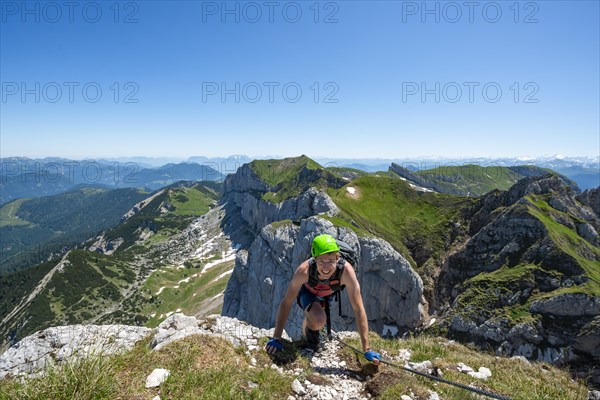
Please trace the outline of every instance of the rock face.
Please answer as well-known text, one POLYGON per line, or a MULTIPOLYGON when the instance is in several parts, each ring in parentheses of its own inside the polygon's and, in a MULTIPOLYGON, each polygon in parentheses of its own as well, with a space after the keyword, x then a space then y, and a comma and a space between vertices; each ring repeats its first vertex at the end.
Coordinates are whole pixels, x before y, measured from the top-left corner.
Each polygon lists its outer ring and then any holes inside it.
MULTIPOLYGON (((223 226, 223 231, 230 235, 233 241, 239 244, 244 248, 248 247, 264 226, 276 221, 287 220, 297 221, 310 216, 325 213, 329 215, 335 215, 339 210, 328 195, 321 191, 311 187, 297 197, 291 198, 280 203, 274 203, 262 200, 261 196, 273 189, 259 178, 248 164, 244 164, 235 174, 228 175, 224 182, 224 190, 221 203, 225 206, 226 216, 223 226)), ((310 181, 311 177, 306 175, 305 180, 310 181)), ((343 180, 337 184, 343 185, 343 180)))
POLYGON ((530 308, 531 312, 544 315, 558 317, 574 317, 595 316, 600 315, 600 297, 592 297, 585 294, 563 294, 544 300, 538 300, 533 302, 530 308))
MULTIPOLYGON (((150 345, 153 350, 157 351, 162 349, 169 344, 175 341, 180 340, 188 336, 200 334, 224 338, 237 347, 241 346, 253 350, 257 349, 258 338, 272 336, 272 330, 260 329, 235 319, 217 315, 212 315, 203 320, 198 320, 194 317, 183 315, 185 314, 177 313, 170 316, 155 329, 155 335, 150 345)), ((283 338, 289 338, 285 333, 283 338)))
POLYGON ((597 217, 600 218, 600 187, 593 189, 585 191, 576 197, 578 201, 585 205, 586 205, 592 209, 597 217))
MULTIPOLYGON (((411 268, 408 262, 385 241, 374 238, 360 238, 347 229, 337 228, 324 219, 313 217, 320 214, 335 215, 340 211, 328 195, 310 186, 298 196, 278 203, 262 200, 264 193, 276 191, 257 176, 250 165, 244 165, 233 175, 228 176, 225 182, 222 204, 226 214, 222 228, 241 248, 237 255, 235 268, 224 295, 223 315, 239 318, 259 327, 268 328, 273 327, 277 310, 295 270, 310 254, 310 242, 317 233, 329 233, 353 246, 360 255, 359 279, 371 328, 382 333, 384 325, 404 330, 418 326, 422 323, 426 307, 423 297, 423 287, 421 279, 411 268)), ((337 305, 332 306, 333 329, 354 329, 353 313, 345 291, 342 295, 342 315, 338 316, 337 305)), ((302 169, 298 180, 305 183, 315 182, 319 179, 335 180, 330 184, 341 187, 346 182, 342 179, 333 178, 320 170, 302 169)), ((293 306, 286 329, 291 336, 298 337, 302 320, 301 309, 293 306)))
MULTIPOLYGON (((309 257, 312 237, 321 233, 328 233, 346 242, 358 250, 359 258, 358 279, 360 283, 370 328, 381 333, 385 326, 395 326, 403 331, 419 326, 423 321, 425 310, 422 281, 412 269, 407 261, 386 242, 376 238, 359 238, 350 230, 333 226, 329 221, 316 217, 311 217, 302 221, 298 227, 292 223, 274 224, 264 227, 249 250, 240 252, 236 261, 236 266, 225 292, 223 314, 247 321, 254 325, 265 328, 273 327, 278 307, 297 266, 309 257)), ((338 306, 333 302, 331 314, 334 330, 344 330, 355 329, 353 312, 346 293, 342 292, 342 315, 338 316, 338 306)), ((303 316, 299 307, 293 307, 285 330, 293 337, 299 336, 303 316)))
POLYGON ((63 362, 72 357, 83 357, 89 355, 105 355, 130 350, 136 342, 142 339, 152 330, 148 328, 119 325, 72 325, 68 326, 52 327, 28 336, 10 348, 0 356, 0 379, 5 377, 22 375, 29 376, 35 376, 46 367, 54 364, 63 362))
POLYGON ((524 356, 529 359, 540 360, 557 363, 575 361, 589 365, 600 363, 599 353, 596 349, 600 341, 600 331, 598 321, 600 314, 600 293, 593 293, 594 269, 600 268, 600 255, 597 228, 600 223, 593 203, 598 199, 597 192, 590 191, 577 196, 559 177, 548 176, 540 178, 525 178, 505 192, 495 191, 481 198, 472 211, 469 240, 448 259, 437 281, 436 292, 441 305, 445 300, 451 306, 445 311, 446 323, 451 336, 493 347, 501 354, 524 356))
POLYGON ((0 379, 10 376, 19 376, 32 377, 39 376, 47 366, 53 365, 88 356, 105 356, 129 350, 139 341, 154 333, 150 347, 156 351, 163 349, 166 345, 189 336, 200 334, 224 338, 236 346, 242 346, 250 350, 257 350, 258 338, 268 337, 272 331, 257 328, 231 318, 215 315, 209 316, 204 321, 178 313, 170 316, 155 329, 122 325, 76 325, 52 327, 28 336, 10 348, 0 356, 0 379))
POLYGON ((392 163, 389 170, 406 179, 416 184, 421 187, 425 188, 441 193, 458 194, 462 194, 462 191, 458 189, 453 190, 446 187, 442 187, 431 180, 427 179, 427 178, 412 172, 406 168, 403 167, 395 163, 392 163))

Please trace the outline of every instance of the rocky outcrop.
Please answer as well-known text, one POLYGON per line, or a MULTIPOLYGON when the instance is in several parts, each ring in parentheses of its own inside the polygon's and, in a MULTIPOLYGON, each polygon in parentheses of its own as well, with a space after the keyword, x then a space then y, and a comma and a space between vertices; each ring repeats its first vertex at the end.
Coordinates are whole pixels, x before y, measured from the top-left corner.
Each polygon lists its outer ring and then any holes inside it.
POLYGON ((9 376, 35 377, 44 372, 47 367, 91 356, 105 356, 130 350, 139 341, 151 334, 154 335, 150 345, 153 350, 158 351, 173 342, 189 336, 199 334, 224 338, 235 346, 251 350, 257 350, 258 339, 269 336, 272 331, 257 328, 231 318, 215 315, 209 316, 204 321, 178 313, 170 316, 155 329, 122 325, 77 325, 52 327, 28 336, 10 348, 0 356, 0 379, 9 376))
POLYGON ((522 179, 506 192, 494 191, 480 199, 473 209, 469 231, 471 236, 464 246, 449 257, 436 283, 436 292, 441 302, 449 301, 444 324, 448 329, 450 336, 495 348, 498 354, 523 356, 530 359, 556 363, 573 362, 589 366, 600 362, 599 354, 595 349, 600 340, 600 330, 596 322, 600 313, 600 293, 595 294, 589 291, 590 266, 600 265, 600 257, 595 249, 599 244, 596 227, 600 222, 589 203, 595 194, 578 195, 557 176, 522 179))
MULTIPOLYGON (((358 273, 365 299, 365 306, 372 328, 382 333, 385 325, 389 330, 404 331, 422 324, 426 310, 421 279, 411 268, 408 262, 385 241, 375 238, 360 238, 348 229, 338 228, 326 220, 314 217, 324 213, 330 216, 337 214, 339 210, 328 195, 313 187, 309 187, 298 196, 278 203, 263 200, 263 194, 277 190, 259 178, 250 165, 244 165, 233 175, 228 176, 224 185, 223 206, 226 211, 223 228, 241 247, 236 260, 236 266, 227 287, 224 298, 223 314, 241 319, 260 327, 269 328, 273 326, 278 307, 295 270, 310 254, 310 242, 315 233, 330 233, 352 245, 360 255, 360 267, 358 273)), ((331 312, 335 329, 354 329, 353 312, 345 291, 342 295, 342 312, 340 316, 335 305, 331 312)), ((302 168, 297 180, 308 184, 324 179, 334 186, 343 186, 347 181, 329 175, 323 170, 302 168)), ((302 317, 299 308, 293 307, 286 330, 294 337, 299 336, 302 317)))
MULTIPOLYGON (((301 378, 305 371, 294 364, 279 366, 273 364, 269 367, 281 374, 299 377, 293 381, 290 390, 293 394, 287 400, 330 400, 336 398, 365 400, 371 397, 365 393, 368 381, 364 375, 347 365, 347 361, 340 355, 341 343, 334 340, 325 342, 321 351, 317 353, 306 349, 300 351, 302 357, 307 359, 313 372, 311 380, 301 378)), ((155 335, 151 345, 154 351, 161 351, 168 344, 192 335, 205 335, 223 338, 248 355, 253 369, 259 366, 252 353, 262 350, 257 346, 259 339, 272 335, 272 330, 263 330, 235 319, 214 315, 202 320, 175 313, 154 330, 155 335)), ((51 343, 51 339, 38 337, 33 340, 33 336, 40 336, 42 332, 22 340, 22 346, 0 356, 3 376, 14 376, 31 377, 40 375, 44 370, 44 364, 29 364, 28 368, 8 367, 4 360, 17 361, 25 357, 27 352, 38 354, 43 353, 51 343)), ((49 328, 80 333, 78 348, 74 340, 68 340, 62 350, 68 349, 71 355, 85 356, 85 344, 95 341, 105 342, 112 337, 106 333, 118 328, 111 326, 90 326, 81 328, 69 327, 49 328)), ((172 372, 161 368, 155 368, 146 379, 145 388, 160 387, 172 372)), ((139 334, 132 336, 128 348, 147 334, 151 334, 152 330, 120 326, 118 330, 122 332, 137 329, 139 334)), ((431 373, 431 360, 416 364, 408 362, 407 366, 420 371, 419 365, 426 365, 422 372, 431 373)), ((352 332, 338 332, 339 337, 344 340, 357 335, 352 332)), ((408 355, 399 361, 406 362, 410 360, 410 351, 404 349, 400 352, 408 355)), ((55 360, 58 365, 70 360, 68 356, 55 360)), ((429 400, 440 399, 435 392, 430 392, 429 400)), ((248 382, 249 388, 258 383, 248 382)), ((104 351, 103 355, 110 354, 104 351)))
POLYGON ((580 329, 573 345, 574 350, 586 354, 591 354, 596 360, 600 360, 600 316, 598 315, 580 329))
POLYGON ((102 234, 98 237, 97 237, 94 243, 88 247, 88 250, 98 252, 106 255, 110 255, 114 253, 124 241, 123 237, 112 240, 107 240, 105 236, 106 235, 102 234))
POLYGON ((574 294, 566 293, 547 299, 534 301, 530 308, 530 312, 538 314, 542 314, 549 317, 568 317, 575 318, 587 316, 595 316, 600 315, 600 297, 594 297, 584 294, 574 294))
POLYGON ((226 210, 226 217, 222 226, 224 231, 231 236, 232 240, 245 248, 249 246, 263 227, 275 221, 288 220, 297 221, 307 217, 324 213, 332 216, 340 211, 327 194, 313 187, 309 187, 298 196, 276 203, 268 201, 262 199, 263 194, 268 193, 273 189, 256 175, 249 164, 245 164, 234 174, 227 176, 224 183, 224 191, 221 202, 226 210))
POLYGON ((587 190, 580 194, 576 198, 580 203, 587 206, 591 208, 591 209, 595 214, 597 218, 600 218, 600 186, 598 188, 587 190))
MULTIPOLYGON (((506 264, 514 264, 520 261, 523 255, 533 243, 544 238, 547 234, 544 225, 527 211, 525 207, 518 207, 499 212, 494 219, 482 227, 467 243, 464 249, 450 257, 448 261, 450 267, 445 271, 448 275, 443 278, 449 280, 449 287, 453 287, 457 283, 483 272, 488 272, 496 270, 506 264)), ((530 252, 531 258, 536 255, 530 252)), ((441 284, 440 289, 445 287, 441 284)))
POLYGON ((223 233, 220 228, 221 223, 224 217, 225 213, 222 207, 216 207, 191 222, 189 226, 180 233, 172 236, 168 241, 158 244, 151 249, 153 258, 164 258, 170 263, 177 265, 181 265, 187 260, 196 258, 202 258, 206 259, 214 257, 225 260, 232 258, 235 251, 231 242, 223 233))
POLYGON ((37 376, 42 371, 49 366, 62 363, 70 359, 84 357, 92 355, 101 356, 129 350, 140 340, 150 333, 151 329, 143 327, 135 327, 123 325, 73 325, 69 326, 52 327, 28 336, 10 348, 0 356, 0 379, 9 376, 37 376))
MULTIPOLYGON (((348 229, 336 227, 328 221, 317 217, 312 217, 302 221, 299 226, 292 223, 272 224, 263 229, 248 251, 241 252, 236 261, 236 266, 226 289, 222 315, 239 318, 259 327, 269 328, 274 325, 277 309, 297 266, 309 257, 311 239, 317 233, 328 233, 348 243, 358 250, 359 258, 358 279, 361 285, 365 307, 369 320, 370 328, 381 333, 385 326, 392 326, 402 331, 420 326, 426 311, 421 278, 413 271, 408 262, 385 241, 375 238, 361 238, 348 229)), ((341 330, 355 329, 353 312, 346 294, 342 292, 342 316, 338 315, 337 306, 333 302, 331 315, 334 329, 341 330)), ((293 307, 286 328, 291 337, 298 337, 303 316, 299 307, 293 307)))
POLYGON ((389 168, 389 171, 393 172, 402 178, 414 183, 420 187, 424 188, 441 193, 456 194, 458 195, 463 194, 463 191, 458 188, 454 189, 447 187, 443 187, 430 180, 423 176, 417 174, 393 162, 389 168))
MULTIPOLYGON (((272 330, 260 329, 254 326, 249 325, 236 319, 218 315, 210 315, 206 319, 200 320, 177 312, 166 319, 154 331, 155 335, 150 345, 153 350, 157 351, 162 349, 169 344, 175 341, 180 340, 186 337, 199 334, 211 336, 216 336, 225 339, 237 347, 243 347, 250 350, 256 350, 259 338, 272 336, 272 330)), ((284 332, 283 337, 289 340, 289 336, 284 332)))
POLYGON ((496 218, 498 209, 503 209, 514 205, 528 195, 537 195, 546 194, 550 195, 549 204, 561 211, 575 216, 589 222, 594 221, 597 217, 586 207, 582 207, 575 199, 576 191, 568 186, 564 180, 557 176, 553 175, 547 175, 542 177, 531 177, 520 180, 507 191, 494 190, 482 197, 474 208, 471 219, 470 230, 470 234, 474 235, 483 227, 496 218))
MULTIPOLYGON (((155 334, 150 346, 154 351, 169 351, 165 345, 193 335, 202 335, 223 338, 248 356, 249 368, 269 368, 280 374, 295 378, 289 387, 287 400, 317 400, 348 399, 367 400, 386 388, 397 384, 398 374, 394 379, 393 370, 385 369, 374 375, 368 375, 367 369, 359 369, 346 351, 342 352, 342 342, 334 339, 325 341, 321 350, 316 353, 307 349, 300 349, 299 354, 311 368, 301 367, 306 363, 276 362, 270 365, 257 361, 256 352, 262 351, 258 344, 260 340, 271 335, 273 330, 263 330, 236 319, 216 315, 212 315, 202 320, 180 314, 174 314, 153 330, 145 328, 112 325, 108 326, 68 326, 48 329, 26 338, 8 352, 0 355, 0 377, 33 377, 43 375, 45 363, 35 363, 32 354, 50 354, 54 356, 52 364, 62 364, 78 357, 111 354, 107 350, 125 351, 146 336, 155 334), (113 346, 104 346, 102 352, 90 352, 91 348, 100 349, 99 343, 109 344, 113 346), (54 353, 46 352, 52 346, 54 353), (22 364, 27 359, 30 364, 22 364)), ((385 360, 409 370, 442 377, 450 371, 463 373, 482 382, 504 373, 502 369, 491 370, 482 364, 470 366, 462 362, 448 362, 441 359, 412 361, 413 352, 405 347, 391 353, 378 348, 385 360)), ((161 388, 168 376, 176 376, 177 372, 164 369, 159 365, 148 365, 146 371, 153 371, 145 379, 144 388, 161 388)), ((400 386, 402 399, 418 399, 437 400, 441 398, 435 391, 428 390, 426 395, 416 395, 411 392, 415 389, 410 386, 400 386)), ((357 332, 338 332, 338 338, 346 342, 351 338, 357 339, 357 332)), ((128 396, 150 398, 148 394, 131 392, 128 396)), ((590 391, 588 399, 598 399, 598 391, 590 391)), ((258 387, 261 383, 247 381, 248 388, 258 387)), ((520 359, 514 363, 529 363, 522 357, 513 357, 520 359)), ((452 342, 443 340, 439 345, 450 346, 452 342)), ((133 374, 131 378, 138 381, 145 378, 133 374)), ((159 394, 152 399, 161 399, 159 394)))
MULTIPOLYGON (((580 263, 573 255, 564 251, 553 241, 545 224, 532 210, 538 208, 525 197, 531 195, 544 195, 547 203, 553 211, 548 215, 549 219, 575 232, 581 232, 581 236, 592 245, 598 245, 598 235, 593 226, 600 222, 589 208, 581 205, 574 197, 575 193, 557 176, 547 176, 540 178, 527 178, 520 181, 506 192, 494 191, 483 197, 474 208, 469 231, 471 237, 463 248, 450 257, 446 267, 442 274, 438 291, 443 296, 457 297, 456 289, 452 294, 446 290, 451 287, 458 289, 455 285, 482 272, 494 271, 505 265, 512 266, 525 263, 538 264, 549 270, 556 270, 570 277, 580 276, 583 272, 580 263)), ((595 260, 595 255, 589 252, 583 256, 595 260)), ((541 214, 548 211, 539 210, 541 214)))

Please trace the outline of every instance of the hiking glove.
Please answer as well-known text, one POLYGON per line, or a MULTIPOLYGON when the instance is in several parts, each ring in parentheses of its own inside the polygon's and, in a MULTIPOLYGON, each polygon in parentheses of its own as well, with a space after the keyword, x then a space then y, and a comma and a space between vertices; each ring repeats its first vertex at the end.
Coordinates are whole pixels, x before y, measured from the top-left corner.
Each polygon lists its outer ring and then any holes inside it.
POLYGON ((379 362, 381 359, 381 355, 378 353, 371 350, 369 350, 364 353, 365 358, 369 361, 374 361, 376 358, 379 362))
POLYGON ((274 354, 278 352, 279 351, 283 350, 283 346, 279 339, 273 338, 271 338, 268 342, 265 347, 265 351, 270 354, 274 354))

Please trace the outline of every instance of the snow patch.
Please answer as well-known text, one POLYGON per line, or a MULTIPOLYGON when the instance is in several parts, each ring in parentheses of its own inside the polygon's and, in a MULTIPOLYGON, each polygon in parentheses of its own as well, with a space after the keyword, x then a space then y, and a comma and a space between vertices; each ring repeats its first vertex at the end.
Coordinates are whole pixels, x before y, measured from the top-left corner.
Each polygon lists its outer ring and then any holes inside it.
POLYGON ((436 192, 433 190, 429 189, 416 185, 412 183, 408 182, 410 187, 415 190, 417 191, 426 192, 436 192))
POLYGON ((201 273, 202 274, 206 272, 209 269, 215 266, 224 262, 235 260, 236 254, 235 250, 233 250, 226 252, 222 252, 222 258, 219 260, 206 264, 203 269, 201 273))
POLYGON ((233 269, 230 270, 225 272, 221 274, 216 278, 211 282, 216 282, 226 276, 231 274, 233 271, 233 269))

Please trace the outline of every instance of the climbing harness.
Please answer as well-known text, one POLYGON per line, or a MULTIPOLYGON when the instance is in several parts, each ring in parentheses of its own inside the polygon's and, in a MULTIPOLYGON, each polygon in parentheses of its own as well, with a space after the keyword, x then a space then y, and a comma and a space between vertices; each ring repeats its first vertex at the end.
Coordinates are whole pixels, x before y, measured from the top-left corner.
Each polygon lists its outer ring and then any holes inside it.
MULTIPOLYGON (((481 389, 445 379, 440 377, 421 372, 410 368, 392 363, 384 360, 380 360, 381 363, 407 371, 423 377, 447 384, 482 395, 492 398, 500 400, 513 400, 509 397, 497 394, 481 389)), ((339 338, 338 334, 334 332, 328 337, 332 338, 332 337, 343 345, 349 348, 358 354, 363 354, 360 350, 348 344, 339 338)))

